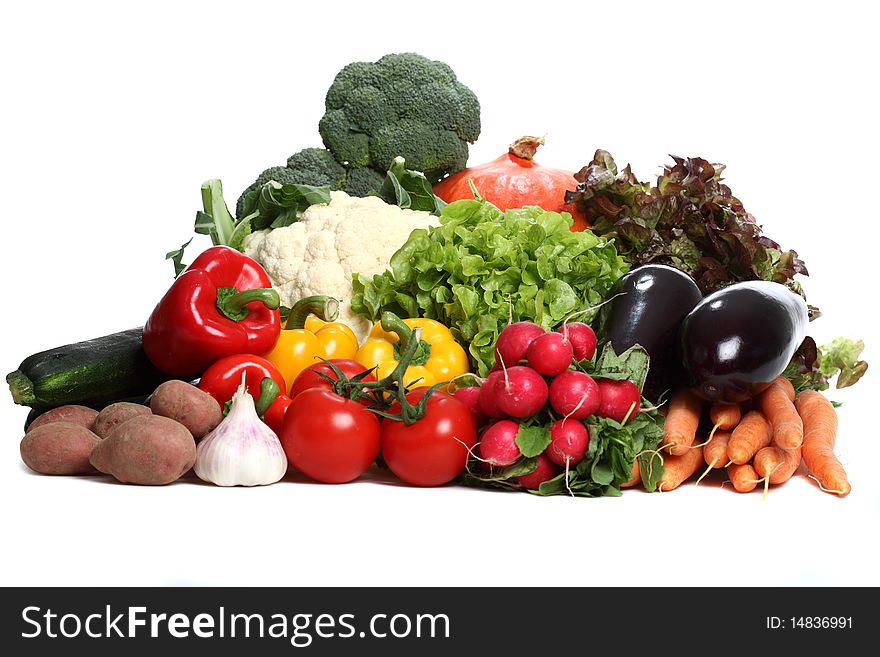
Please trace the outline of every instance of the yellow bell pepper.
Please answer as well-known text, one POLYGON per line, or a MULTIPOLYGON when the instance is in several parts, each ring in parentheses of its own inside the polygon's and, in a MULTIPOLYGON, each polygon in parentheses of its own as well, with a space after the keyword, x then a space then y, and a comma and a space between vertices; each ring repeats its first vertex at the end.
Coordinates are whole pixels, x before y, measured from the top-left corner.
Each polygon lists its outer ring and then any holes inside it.
POLYGON ((392 313, 385 312, 380 321, 375 323, 368 337, 356 352, 355 360, 368 368, 376 368, 376 377, 380 380, 391 373, 398 365, 400 355, 415 328, 421 328, 421 344, 410 366, 406 369, 403 382, 406 387, 429 387, 437 383, 450 380, 469 371, 469 363, 467 353, 455 340, 448 328, 435 320, 423 318, 401 319, 392 313))
POLYGON ((358 341, 352 330, 344 324, 332 321, 326 322, 323 318, 334 319, 338 314, 338 300, 324 296, 310 296, 302 299, 294 305, 274 348, 264 357, 277 366, 286 383, 288 392, 301 371, 312 365, 320 363, 322 359, 354 359, 358 348, 358 341))

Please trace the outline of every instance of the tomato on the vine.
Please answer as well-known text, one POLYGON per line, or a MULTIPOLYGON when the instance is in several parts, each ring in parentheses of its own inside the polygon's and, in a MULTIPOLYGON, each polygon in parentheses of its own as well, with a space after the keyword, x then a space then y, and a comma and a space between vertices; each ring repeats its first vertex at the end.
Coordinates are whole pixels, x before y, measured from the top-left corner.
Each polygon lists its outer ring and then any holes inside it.
MULTIPOLYGON (((288 395, 293 398, 305 390, 318 387, 327 390, 331 390, 331 384, 319 375, 322 374, 329 376, 333 381, 337 380, 336 374, 327 363, 322 361, 306 368, 298 375, 292 384, 288 395)), ((331 359, 327 362, 334 364, 348 379, 367 371, 367 367, 351 359, 331 359)), ((369 374, 361 380, 367 382, 373 382, 377 379, 373 374, 369 374)))
POLYGON ((323 388, 317 387, 304 390, 294 398, 286 412, 280 438, 284 450, 292 466, 315 480, 325 483, 343 483, 351 481, 367 470, 377 457, 380 447, 380 424, 378 418, 362 404, 323 388))
MULTIPOLYGON (((381 425, 381 451, 383 459, 395 475, 405 482, 419 486, 438 486, 453 480, 464 470, 469 456, 469 450, 475 446, 477 439, 476 426, 472 415, 464 404, 446 393, 436 391, 427 399, 425 415, 409 426, 401 421, 383 418, 381 425)), ((406 399, 415 406, 428 390, 420 387, 407 394, 406 399)), ((400 412, 400 404, 395 401, 389 412, 393 414, 400 412)))

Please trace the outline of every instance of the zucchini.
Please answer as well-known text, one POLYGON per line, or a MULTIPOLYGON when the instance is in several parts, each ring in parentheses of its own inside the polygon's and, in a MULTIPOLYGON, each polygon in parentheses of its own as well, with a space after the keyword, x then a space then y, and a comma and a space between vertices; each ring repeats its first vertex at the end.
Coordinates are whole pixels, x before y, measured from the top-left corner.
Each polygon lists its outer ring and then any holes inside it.
POLYGON ((76 404, 99 407, 127 397, 147 397, 161 382, 174 378, 161 372, 149 360, 142 348, 142 326, 98 338, 55 348, 32 355, 23 360, 16 371, 7 375, 6 379, 15 403, 43 411, 66 404, 76 404))

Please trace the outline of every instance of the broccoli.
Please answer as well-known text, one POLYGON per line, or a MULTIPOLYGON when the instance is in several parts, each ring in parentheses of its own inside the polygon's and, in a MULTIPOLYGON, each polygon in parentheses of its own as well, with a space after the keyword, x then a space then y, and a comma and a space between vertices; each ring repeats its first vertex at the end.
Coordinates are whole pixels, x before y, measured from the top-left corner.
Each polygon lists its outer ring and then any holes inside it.
POLYGON ((354 168, 369 167, 382 174, 387 171, 394 157, 401 155, 412 169, 422 171, 432 183, 449 173, 464 169, 468 155, 468 143, 475 142, 480 133, 480 106, 475 94, 456 79, 455 73, 443 62, 433 61, 415 53, 388 54, 374 63, 358 62, 347 65, 337 74, 326 96, 326 111, 318 126, 324 143, 339 163, 354 168))
POLYGON ((273 180, 282 184, 301 184, 319 186, 327 186, 332 190, 342 190, 353 196, 365 196, 379 191, 385 177, 372 169, 347 169, 336 161, 328 150, 317 148, 306 148, 289 157, 286 166, 277 166, 267 169, 260 174, 254 183, 243 191, 236 204, 236 218, 241 219, 245 213, 245 199, 248 193, 259 188, 268 181, 273 180))
POLYGON ((385 176, 370 168, 354 168, 348 170, 345 184, 343 190, 351 196, 364 197, 378 193, 383 184, 385 176))

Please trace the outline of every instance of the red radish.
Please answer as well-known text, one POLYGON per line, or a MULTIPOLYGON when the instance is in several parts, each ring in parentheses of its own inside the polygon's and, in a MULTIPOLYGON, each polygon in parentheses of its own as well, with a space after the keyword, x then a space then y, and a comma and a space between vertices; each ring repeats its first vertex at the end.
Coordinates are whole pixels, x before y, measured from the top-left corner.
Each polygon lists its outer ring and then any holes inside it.
POLYGON ((571 363, 573 355, 572 347, 561 333, 549 332, 535 338, 528 347, 527 354, 528 365, 543 376, 556 376, 567 370, 571 363))
POLYGON ((526 418, 534 415, 542 410, 548 399, 548 387, 546 381, 533 369, 523 366, 509 367, 501 373, 494 386, 494 390, 498 409, 507 415, 516 418, 526 418))
POLYGON ((510 420, 499 420, 488 427, 483 433, 478 444, 479 455, 482 460, 493 466, 506 466, 511 465, 519 459, 521 453, 516 443, 516 439, 519 429, 519 424, 510 420))
POLYGON ((495 347, 495 355, 496 365, 502 364, 508 368, 516 365, 525 360, 528 347, 532 340, 545 333, 544 329, 539 325, 529 322, 515 322, 504 328, 499 335, 495 347))
POLYGON ((525 488, 530 489, 538 489, 540 484, 551 479, 557 475, 557 468, 545 454, 541 454, 536 457, 537 467, 533 472, 516 478, 519 484, 525 488))
POLYGON ((579 371, 566 371, 555 378, 551 383, 549 389, 549 398, 551 406, 557 414, 577 420, 585 418, 595 413, 599 407, 600 401, 598 384, 587 374, 579 371))
POLYGON ((505 413, 498 408, 497 401, 496 385, 500 380, 502 386, 504 373, 500 370, 498 370, 489 374, 484 380, 480 388, 480 392, 478 400, 480 410, 488 417, 498 419, 506 417, 505 413))
POLYGON ((589 432, 580 421, 569 418, 558 420, 551 425, 550 429, 551 441, 544 453, 555 464, 564 467, 568 461, 569 468, 583 459, 589 443, 589 432))
POLYGON ((596 413, 599 417, 610 418, 622 424, 625 418, 627 423, 633 419, 639 411, 641 399, 638 389, 633 383, 627 380, 611 380, 603 379, 598 382, 600 403, 596 413))
POLYGON ((586 359, 591 359, 595 353, 597 342, 596 334, 590 326, 581 322, 569 322, 556 329, 556 332, 561 333, 570 343, 575 361, 580 361, 586 359))
POLYGON ((480 407, 479 400, 481 388, 477 386, 468 386, 454 390, 453 396, 464 404, 470 412, 478 428, 487 424, 489 420, 489 416, 484 413, 480 407))

